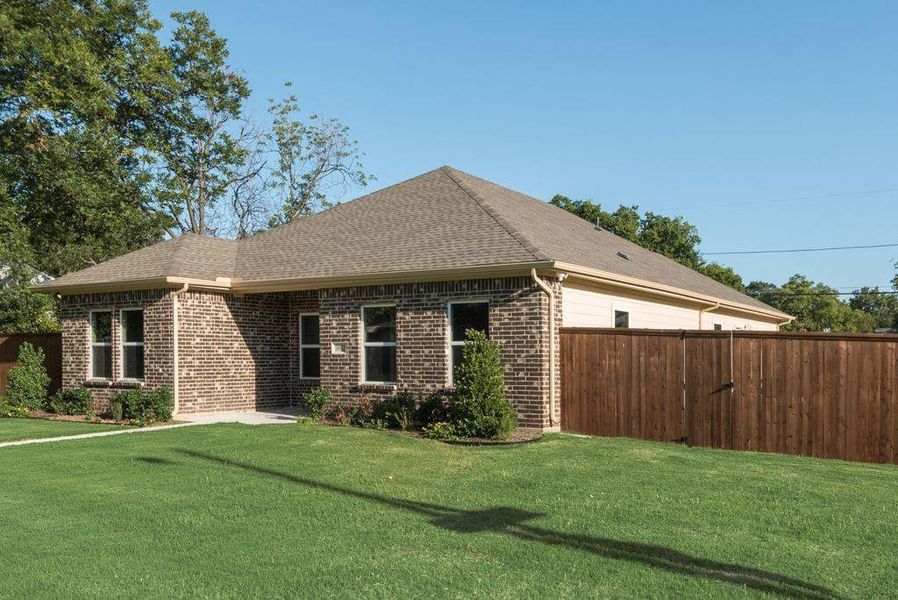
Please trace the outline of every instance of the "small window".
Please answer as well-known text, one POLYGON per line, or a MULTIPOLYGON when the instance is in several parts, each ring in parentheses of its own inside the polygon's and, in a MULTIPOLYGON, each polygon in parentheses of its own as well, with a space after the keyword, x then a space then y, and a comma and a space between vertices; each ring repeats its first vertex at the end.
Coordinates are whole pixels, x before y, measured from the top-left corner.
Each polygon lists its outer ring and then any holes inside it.
POLYGON ((714 330, 719 331, 723 329, 723 328, 722 324, 718 323, 714 323, 713 328, 714 330))
POLYGON ((300 375, 302 379, 320 379, 320 341, 319 318, 318 314, 305 314, 300 316, 300 375))
POLYGON ((396 306, 370 306, 362 308, 363 330, 363 353, 364 381, 370 383, 395 383, 397 379, 396 360, 396 306))
POLYGON ((97 379, 112 379, 112 355, 111 351, 112 341, 112 311, 97 311, 90 313, 91 339, 91 358, 90 377, 97 379))
POLYGON ((481 331, 489 336, 489 302, 456 302, 449 304, 449 312, 451 365, 451 374, 450 381, 454 376, 456 368, 462 361, 464 345, 467 335, 467 331, 471 329, 481 331))
POLYGON ((629 311, 615 310, 614 313, 614 328, 629 328, 629 311))
POLYGON ((124 379, 139 380, 144 379, 144 314, 142 309, 128 309, 120 311, 122 329, 121 338, 122 373, 124 379))

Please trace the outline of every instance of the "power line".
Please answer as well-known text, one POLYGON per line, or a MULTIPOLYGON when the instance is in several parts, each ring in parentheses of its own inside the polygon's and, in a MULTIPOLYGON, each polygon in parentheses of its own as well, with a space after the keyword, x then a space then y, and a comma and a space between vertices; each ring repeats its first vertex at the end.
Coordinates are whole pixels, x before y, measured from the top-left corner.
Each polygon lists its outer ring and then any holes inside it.
POLYGON ((827 251, 867 249, 898 247, 898 243, 889 243, 887 244, 861 245, 843 246, 793 249, 757 250, 745 251, 709 252, 701 252, 706 256, 737 255, 760 254, 787 253, 797 253, 827 251))
POLYGON ((706 208, 723 208, 764 204, 776 204, 812 200, 834 198, 848 197, 881 194, 898 191, 896 188, 886 188, 873 190, 853 192, 824 194, 773 200, 761 200, 731 203, 722 203, 695 205, 676 207, 663 207, 654 209, 658 211, 673 211, 706 208))
MULTIPOLYGON (((777 297, 792 297, 815 296, 852 296, 861 295, 854 292, 783 292, 779 290, 775 290, 770 292, 754 292, 750 291, 746 293, 753 297, 758 297, 768 293, 777 297)), ((863 294, 894 295, 898 294, 898 290, 893 291, 885 290, 880 291, 868 291, 863 294)))

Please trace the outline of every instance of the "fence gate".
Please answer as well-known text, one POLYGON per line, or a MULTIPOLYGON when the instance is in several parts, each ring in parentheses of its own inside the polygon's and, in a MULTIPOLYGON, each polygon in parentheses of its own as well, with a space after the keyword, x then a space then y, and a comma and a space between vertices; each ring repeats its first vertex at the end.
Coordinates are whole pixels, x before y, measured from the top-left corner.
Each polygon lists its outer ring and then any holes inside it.
POLYGON ((561 335, 561 389, 562 430, 605 436, 624 436, 657 441, 684 441, 690 445, 741 450, 753 450, 864 461, 898 463, 898 336, 741 332, 677 331, 563 328, 561 335))

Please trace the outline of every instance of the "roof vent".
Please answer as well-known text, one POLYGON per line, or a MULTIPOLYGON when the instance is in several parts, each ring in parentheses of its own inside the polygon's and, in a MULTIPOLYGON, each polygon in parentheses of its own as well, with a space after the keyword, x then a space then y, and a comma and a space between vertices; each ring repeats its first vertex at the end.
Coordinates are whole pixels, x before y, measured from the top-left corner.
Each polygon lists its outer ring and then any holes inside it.
POLYGON ((621 251, 618 251, 616 255, 626 260, 630 260, 630 257, 625 253, 621 251))
POLYGON ((600 218, 596 217, 595 226, 595 230, 598 231, 602 231, 604 230, 600 224, 599 219, 600 218))

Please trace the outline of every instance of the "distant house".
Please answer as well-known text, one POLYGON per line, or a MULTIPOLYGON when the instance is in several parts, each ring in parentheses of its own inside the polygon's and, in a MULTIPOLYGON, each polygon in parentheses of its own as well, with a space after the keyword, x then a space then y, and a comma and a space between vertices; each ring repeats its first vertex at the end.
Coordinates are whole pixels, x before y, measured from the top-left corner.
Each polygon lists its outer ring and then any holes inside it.
MULTIPOLYGON (((11 269, 9 265, 0 265, 0 288, 6 288, 17 284, 13 280, 11 274, 11 269)), ((53 277, 41 272, 37 272, 31 279, 30 284, 35 285, 52 281, 53 277)))
POLYGON ((176 410, 182 413, 259 407, 285 403, 317 385, 329 389, 338 402, 352 403, 405 390, 422 394, 452 385, 453 366, 459 362, 467 328, 481 329, 502 346, 507 391, 524 425, 550 428, 558 423, 558 332, 560 327, 602 327, 775 330, 791 317, 671 260, 622 239, 556 207, 449 167, 444 167, 240 242, 187 234, 36 286, 43 292, 61 294, 65 387, 91 385, 102 402, 119 388, 136 385, 173 387, 176 410))

